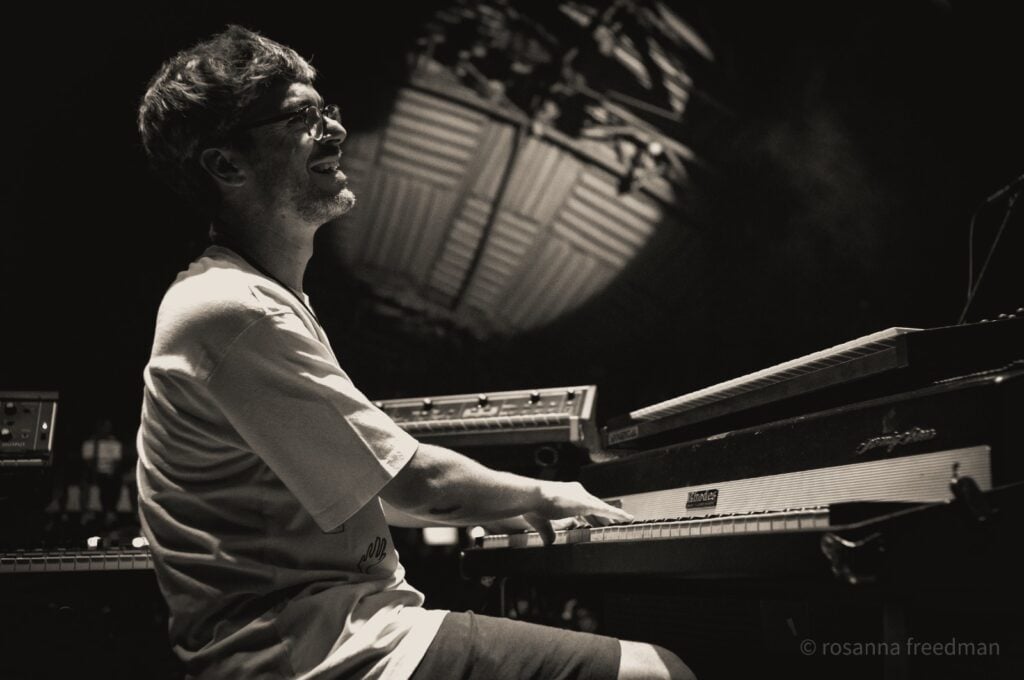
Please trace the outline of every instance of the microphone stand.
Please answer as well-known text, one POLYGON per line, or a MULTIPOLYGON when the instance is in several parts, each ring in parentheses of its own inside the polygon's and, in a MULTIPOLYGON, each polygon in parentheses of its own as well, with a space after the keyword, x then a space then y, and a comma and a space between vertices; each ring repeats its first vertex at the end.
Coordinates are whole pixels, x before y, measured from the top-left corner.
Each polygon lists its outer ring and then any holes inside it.
POLYGON ((1024 174, 1022 174, 984 200, 975 211, 971 219, 969 231, 969 249, 968 291, 965 305, 957 321, 957 325, 962 325, 977 293, 989 265, 1017 201, 1024 192, 1024 174), (984 262, 976 280, 973 279, 973 263, 974 259, 973 250, 975 221, 978 215, 984 207, 1001 198, 1009 194, 1002 220, 987 254, 984 262))

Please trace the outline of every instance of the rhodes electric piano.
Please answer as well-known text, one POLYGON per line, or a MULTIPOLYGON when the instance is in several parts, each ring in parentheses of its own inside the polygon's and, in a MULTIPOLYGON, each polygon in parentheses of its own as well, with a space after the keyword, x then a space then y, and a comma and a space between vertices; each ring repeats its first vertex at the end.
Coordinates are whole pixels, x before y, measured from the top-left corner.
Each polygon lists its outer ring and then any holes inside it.
POLYGON ((560 531, 554 546, 537 550, 540 539, 534 534, 486 536, 463 556, 463 569, 469 575, 520 574, 656 575, 693 578, 799 578, 828 576, 833 565, 822 548, 823 537, 840 529, 954 500, 959 489, 972 496, 1024 479, 1020 427, 1024 404, 1024 370, 962 378, 905 393, 676 444, 582 468, 581 482, 593 493, 629 511, 637 519, 631 524, 560 531))

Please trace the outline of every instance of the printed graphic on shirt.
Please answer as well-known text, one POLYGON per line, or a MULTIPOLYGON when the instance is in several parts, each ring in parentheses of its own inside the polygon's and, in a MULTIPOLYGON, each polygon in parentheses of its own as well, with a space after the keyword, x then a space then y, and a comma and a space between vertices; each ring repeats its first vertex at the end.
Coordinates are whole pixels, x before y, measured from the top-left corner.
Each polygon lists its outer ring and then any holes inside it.
POLYGON ((362 573, 367 574, 371 568, 384 560, 387 554, 388 540, 378 535, 368 546, 365 552, 360 559, 357 565, 358 570, 362 573))

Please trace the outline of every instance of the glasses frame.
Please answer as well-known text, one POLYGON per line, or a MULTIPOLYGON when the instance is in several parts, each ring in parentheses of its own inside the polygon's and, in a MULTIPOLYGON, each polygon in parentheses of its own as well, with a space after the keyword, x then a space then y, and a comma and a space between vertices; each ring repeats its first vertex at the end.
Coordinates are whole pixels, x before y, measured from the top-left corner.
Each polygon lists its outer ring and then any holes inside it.
POLYGON ((305 117, 310 134, 314 141, 321 141, 326 133, 326 118, 341 124, 341 118, 340 109, 337 105, 329 104, 322 107, 315 104, 309 104, 296 109, 246 123, 233 129, 232 134, 275 123, 293 119, 301 115, 305 117), (314 111, 315 119, 309 112, 314 111))

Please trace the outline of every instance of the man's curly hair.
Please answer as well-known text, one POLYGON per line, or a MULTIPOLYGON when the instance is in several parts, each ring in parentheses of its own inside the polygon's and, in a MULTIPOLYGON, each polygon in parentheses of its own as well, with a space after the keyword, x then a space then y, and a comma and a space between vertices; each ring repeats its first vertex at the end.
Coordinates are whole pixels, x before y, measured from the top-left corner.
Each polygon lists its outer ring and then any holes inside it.
POLYGON ((178 193, 203 212, 213 215, 219 206, 219 192, 200 165, 199 156, 204 149, 224 140, 249 106, 274 85, 284 82, 312 83, 316 74, 315 69, 293 50, 244 27, 230 24, 226 30, 178 54, 164 64, 150 82, 138 111, 138 124, 144 148, 154 170, 178 193))

